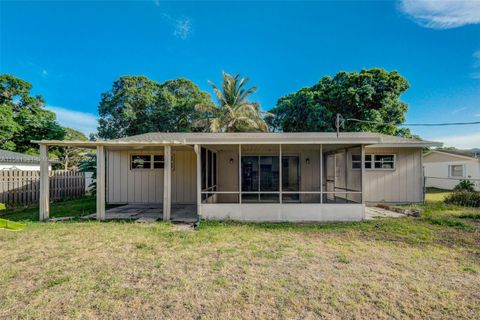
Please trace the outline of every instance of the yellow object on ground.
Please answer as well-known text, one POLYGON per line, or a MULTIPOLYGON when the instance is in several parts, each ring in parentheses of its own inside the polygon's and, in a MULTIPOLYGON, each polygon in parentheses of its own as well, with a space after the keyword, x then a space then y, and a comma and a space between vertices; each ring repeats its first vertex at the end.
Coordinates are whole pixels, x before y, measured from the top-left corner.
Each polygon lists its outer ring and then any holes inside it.
POLYGON ((0 229, 5 229, 15 231, 19 231, 24 229, 25 225, 24 225, 20 223, 11 221, 4 219, 0 219, 0 229))

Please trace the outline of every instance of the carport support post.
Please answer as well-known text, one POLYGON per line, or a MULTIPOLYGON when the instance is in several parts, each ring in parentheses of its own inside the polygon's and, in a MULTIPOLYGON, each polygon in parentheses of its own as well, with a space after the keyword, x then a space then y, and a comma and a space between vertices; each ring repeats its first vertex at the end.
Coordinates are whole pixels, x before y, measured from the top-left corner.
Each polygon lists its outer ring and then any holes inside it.
POLYGON ((49 219, 49 174, 48 151, 48 146, 44 144, 40 144, 40 188, 39 211, 39 221, 45 221, 49 219))
POLYGON ((105 157, 104 146, 97 146, 96 157, 97 164, 96 173, 96 216, 97 220, 105 220, 105 157))
POLYGON ((201 169, 202 171, 201 164, 201 145, 197 144, 194 145, 194 150, 196 154, 196 182, 197 202, 197 213, 200 218, 202 214, 201 209, 202 198, 202 194, 201 185, 202 187, 201 180, 201 169))
POLYGON ((365 145, 362 144, 361 147, 361 198, 363 209, 363 219, 365 219, 365 173, 365 145))
POLYGON ((164 149, 164 186, 163 209, 163 221, 170 221, 171 203, 171 146, 165 146, 164 149))

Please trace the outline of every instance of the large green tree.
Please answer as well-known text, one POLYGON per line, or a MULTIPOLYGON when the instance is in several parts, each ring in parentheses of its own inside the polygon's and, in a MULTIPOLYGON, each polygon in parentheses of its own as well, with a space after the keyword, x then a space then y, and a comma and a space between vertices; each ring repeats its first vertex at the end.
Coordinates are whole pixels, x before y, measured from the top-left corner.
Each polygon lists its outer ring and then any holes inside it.
POLYGON ((116 138, 156 131, 183 132, 197 130, 202 130, 205 128, 194 128, 193 125, 202 114, 195 109, 195 105, 212 103, 209 94, 202 91, 190 80, 181 78, 159 83, 142 76, 124 76, 115 81, 111 90, 102 94, 99 106, 99 118, 98 137, 108 139, 116 138))
POLYGON ((197 109, 203 112, 204 118, 198 122, 203 126, 208 126, 208 130, 212 132, 239 132, 268 131, 268 126, 263 118, 265 113, 261 111, 258 103, 249 101, 249 95, 256 91, 256 87, 245 88, 249 78, 240 78, 239 74, 233 75, 223 72, 223 80, 221 88, 210 82, 211 85, 217 97, 218 105, 206 104, 198 104, 197 109))
POLYGON ((336 130, 335 119, 338 112, 345 119, 355 119, 383 123, 379 124, 364 122, 346 121, 342 131, 369 131, 395 135, 410 135, 409 130, 397 127, 405 121, 405 114, 408 108, 407 104, 401 101, 400 97, 409 87, 408 81, 395 71, 388 72, 383 69, 374 68, 357 72, 339 72, 333 77, 323 77, 318 83, 311 87, 304 88, 296 92, 280 98, 275 106, 270 112, 273 116, 267 119, 273 130, 289 132, 311 131, 312 132, 318 131, 332 132, 336 130))
POLYGON ((44 109, 45 102, 41 96, 32 96, 30 92, 32 87, 30 83, 11 75, 5 74, 0 76, 0 148, 9 150, 35 154, 38 149, 38 145, 32 144, 30 140, 53 139, 62 139, 65 133, 61 126, 56 122, 56 115, 52 112, 44 109))
MULTIPOLYGON (((80 162, 85 159, 87 154, 91 152, 85 149, 74 147, 57 147, 54 151, 58 159, 62 162, 63 170, 78 169, 80 162)), ((64 140, 86 141, 88 139, 85 134, 77 130, 65 127, 62 127, 65 133, 64 140)))

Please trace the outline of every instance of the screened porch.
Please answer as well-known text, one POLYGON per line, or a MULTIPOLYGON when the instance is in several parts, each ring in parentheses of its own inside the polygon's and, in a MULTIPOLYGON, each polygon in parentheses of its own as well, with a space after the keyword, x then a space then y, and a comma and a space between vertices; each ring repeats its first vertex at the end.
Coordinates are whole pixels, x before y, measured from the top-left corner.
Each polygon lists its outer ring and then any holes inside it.
POLYGON ((208 145, 201 146, 201 202, 210 204, 233 203, 298 204, 341 204, 362 203, 362 145, 314 144, 278 144, 274 145, 208 145))

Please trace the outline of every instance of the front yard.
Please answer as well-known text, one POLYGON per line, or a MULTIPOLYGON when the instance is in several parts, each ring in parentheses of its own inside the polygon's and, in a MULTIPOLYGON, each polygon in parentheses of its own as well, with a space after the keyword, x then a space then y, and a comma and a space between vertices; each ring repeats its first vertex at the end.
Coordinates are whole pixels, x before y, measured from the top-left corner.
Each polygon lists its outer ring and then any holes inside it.
MULTIPOLYGON (((203 222, 197 231, 181 231, 171 224, 161 223, 144 224, 121 222, 89 222, 79 221, 56 223, 29 222, 23 231, 0 231, 0 318, 172 318, 177 319, 200 318, 375 318, 440 318, 471 319, 480 317, 480 212, 431 202, 420 218, 392 218, 360 223, 309 225, 271 224, 254 224, 203 222)), ((75 214, 82 214, 93 200, 89 199, 76 207, 71 201, 62 204, 75 214)), ((7 212, 9 219, 21 216, 23 220, 29 220, 34 212, 7 212)), ((54 206, 58 215, 64 215, 61 202, 54 206)))

